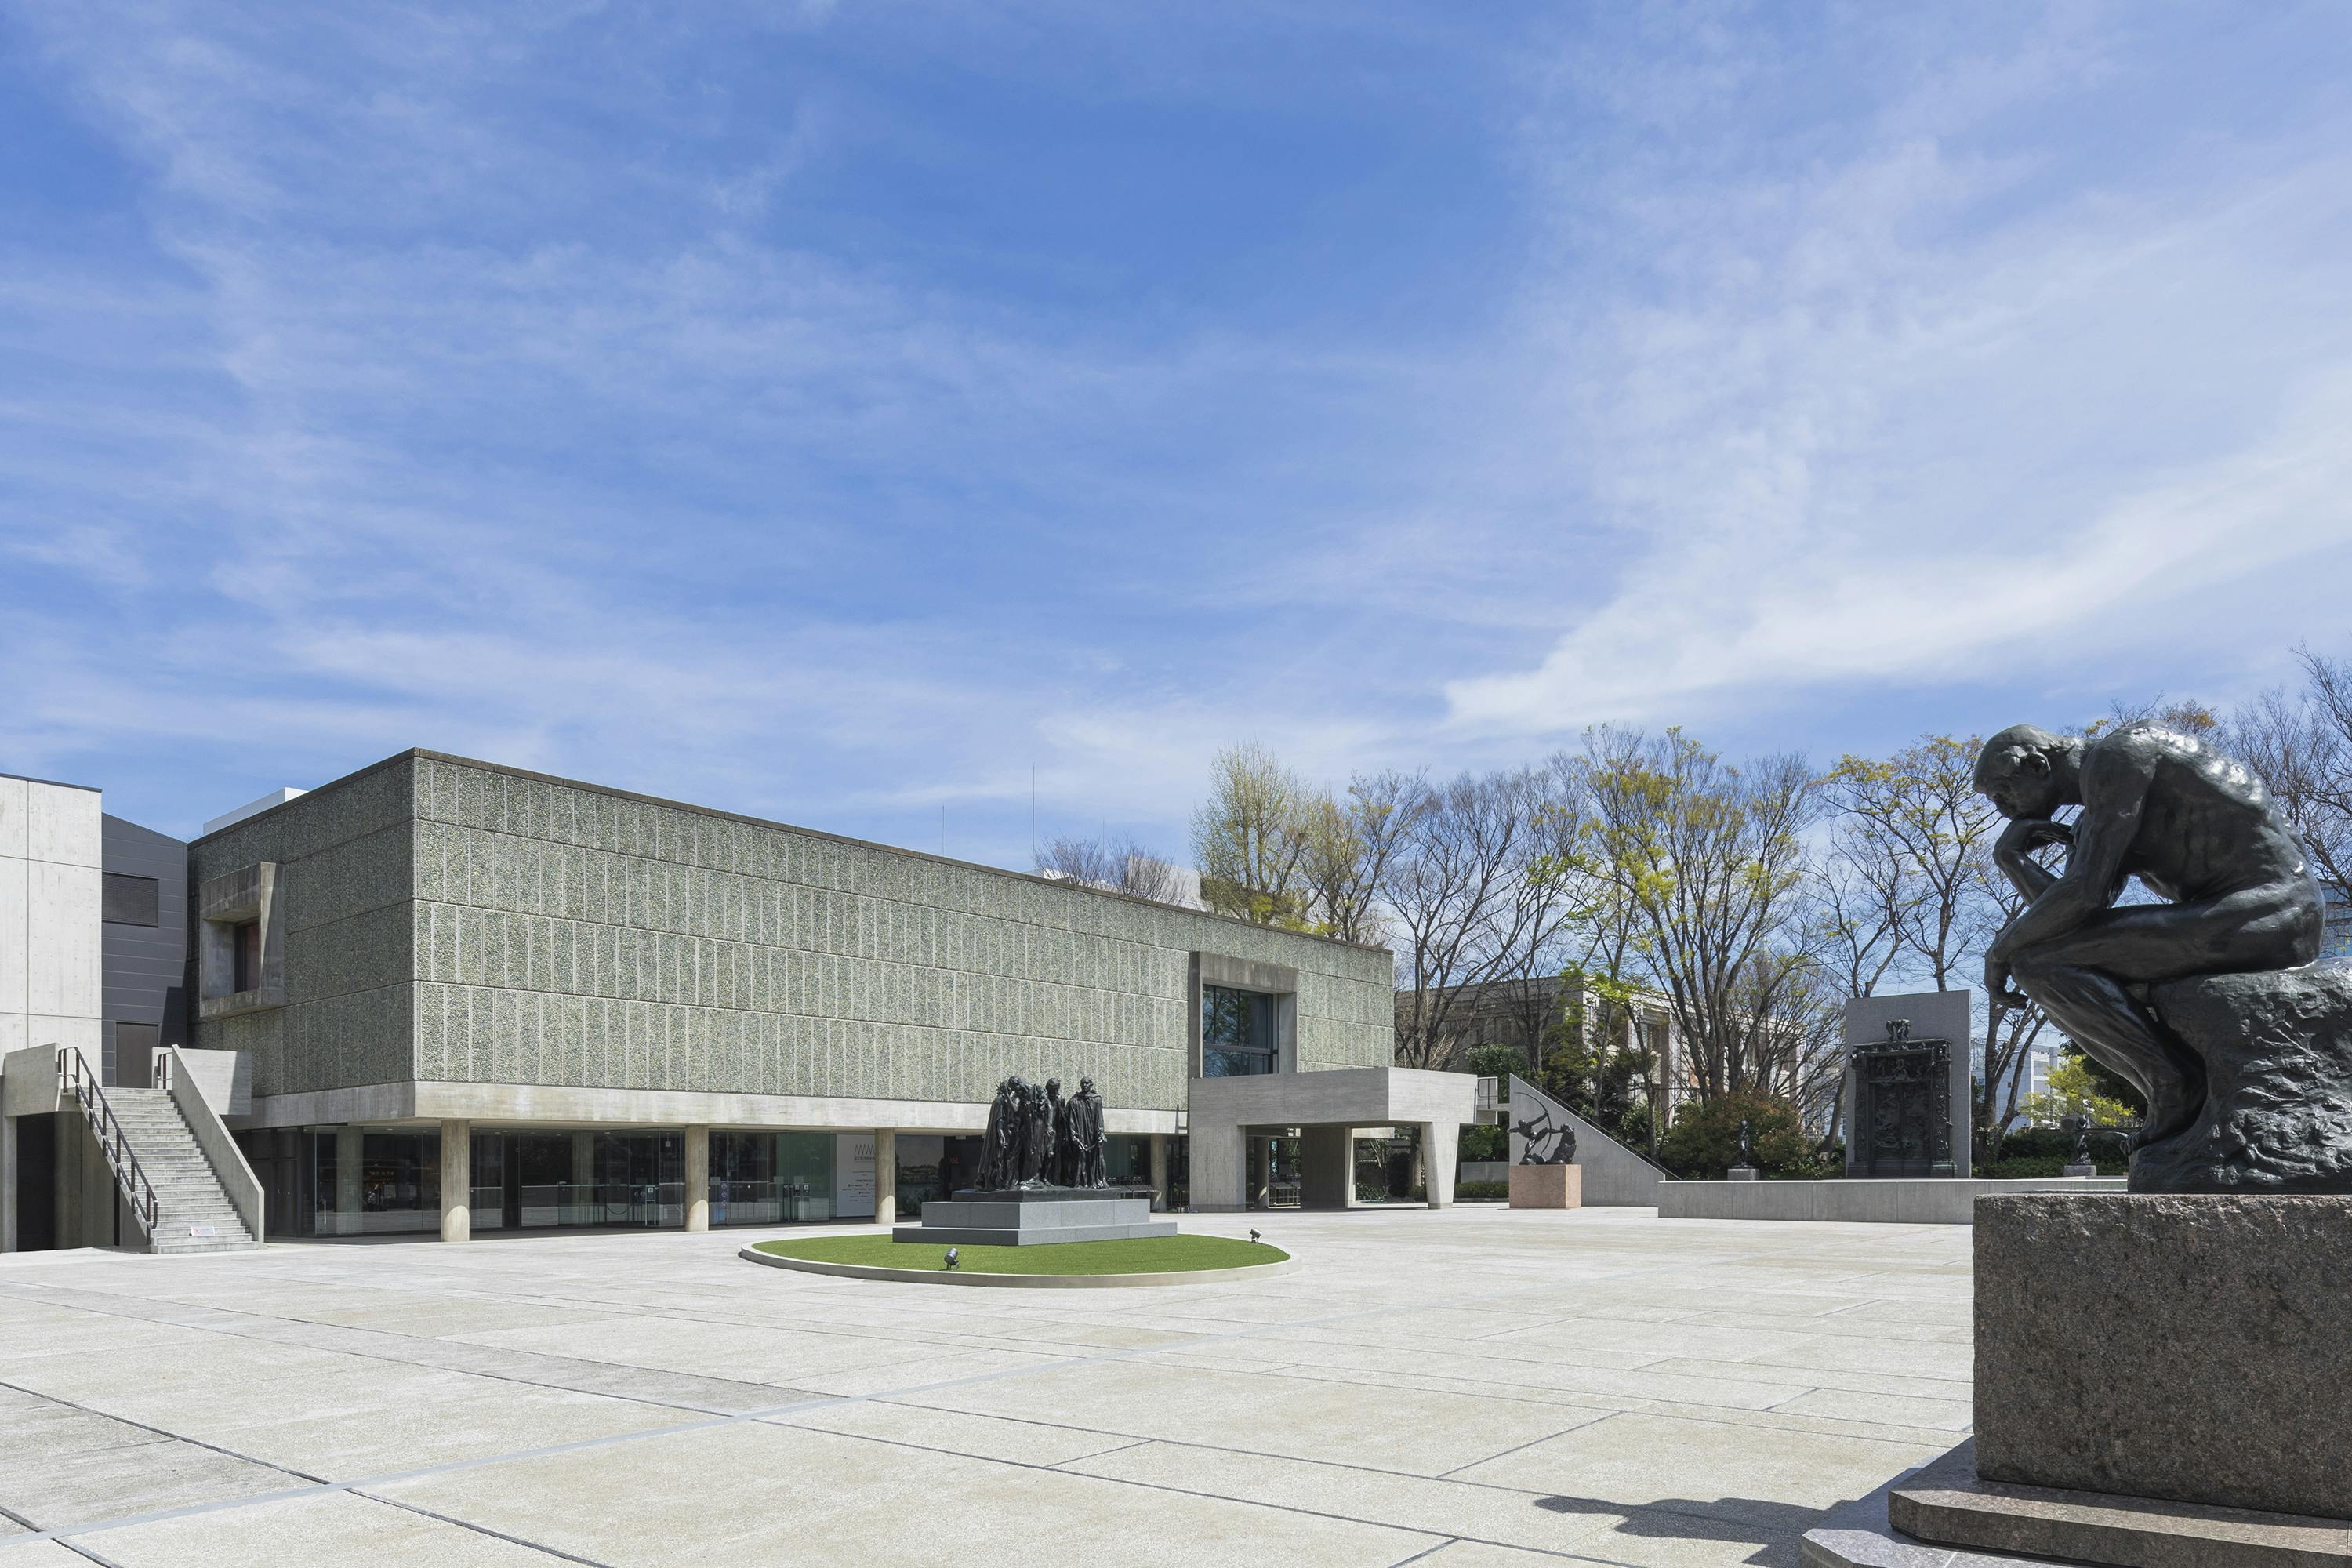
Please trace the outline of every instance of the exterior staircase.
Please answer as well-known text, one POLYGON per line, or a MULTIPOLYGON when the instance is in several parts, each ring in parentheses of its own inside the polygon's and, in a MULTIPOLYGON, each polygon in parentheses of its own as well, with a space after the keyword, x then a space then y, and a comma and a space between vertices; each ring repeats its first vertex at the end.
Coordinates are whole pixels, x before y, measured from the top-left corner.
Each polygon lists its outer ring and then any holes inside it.
POLYGON ((153 1194, 156 1215, 150 1232, 149 1251, 162 1255, 253 1249, 257 1244, 236 1209, 169 1089, 115 1087, 104 1091, 106 1105, 153 1194))

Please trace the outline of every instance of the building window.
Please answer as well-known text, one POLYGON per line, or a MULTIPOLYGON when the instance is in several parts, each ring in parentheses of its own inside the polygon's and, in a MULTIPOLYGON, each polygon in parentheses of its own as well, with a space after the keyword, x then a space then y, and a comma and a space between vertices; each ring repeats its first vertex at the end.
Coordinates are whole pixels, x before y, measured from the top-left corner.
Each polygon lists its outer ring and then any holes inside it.
POLYGON ((102 919, 105 922, 153 928, 159 926, 160 886, 157 879, 116 873, 102 874, 102 919))
POLYGON ((1212 1078, 1273 1073, 1276 1068, 1276 998, 1271 995, 1213 985, 1202 986, 1202 1076, 1212 1078))
POLYGON ((232 993, 243 993, 257 989, 260 983, 260 924, 257 920, 234 924, 230 931, 233 960, 232 993))

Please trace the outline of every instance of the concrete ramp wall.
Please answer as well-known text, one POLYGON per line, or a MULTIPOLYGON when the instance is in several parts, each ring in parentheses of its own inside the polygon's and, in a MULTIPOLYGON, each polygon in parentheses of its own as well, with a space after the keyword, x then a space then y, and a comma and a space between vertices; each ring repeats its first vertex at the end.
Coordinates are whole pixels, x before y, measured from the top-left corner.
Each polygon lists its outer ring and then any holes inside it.
POLYGON ((1516 1074, 1508 1079, 1509 1106, 1507 1113, 1511 1163, 1519 1163, 1526 1154, 1528 1128, 1565 1127, 1574 1133, 1576 1143, 1575 1163, 1582 1168, 1582 1203, 1587 1206, 1657 1207, 1667 1173, 1660 1167, 1516 1074))

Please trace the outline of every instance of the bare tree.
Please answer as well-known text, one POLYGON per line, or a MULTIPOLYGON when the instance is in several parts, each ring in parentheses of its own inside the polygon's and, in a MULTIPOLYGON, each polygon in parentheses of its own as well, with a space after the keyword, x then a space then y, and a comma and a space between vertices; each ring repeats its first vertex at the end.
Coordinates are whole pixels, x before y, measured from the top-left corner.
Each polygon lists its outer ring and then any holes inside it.
POLYGON ((1380 906, 1393 863, 1429 805, 1431 792, 1423 777, 1393 772, 1356 775, 1343 803, 1327 792, 1310 795, 1306 811, 1307 842, 1300 872, 1316 924, 1326 933, 1349 942, 1375 942, 1386 934, 1380 906))
POLYGON ((2274 689, 2233 712, 2226 728, 2225 746, 2263 779, 2288 823, 2303 843, 2318 875, 2335 888, 2352 894, 2352 663, 2326 659, 2305 647, 2295 650, 2307 677, 2304 690, 2292 694, 2274 689))
POLYGON ((1055 837, 1036 851, 1035 868, 1039 874, 1092 888, 1166 903, 1185 903, 1191 900, 1190 879, 1184 868, 1149 851, 1133 839, 1106 840, 1080 837, 1055 837))
POLYGON ((1428 795, 1393 861, 1386 896, 1399 938, 1398 1060, 1410 1067, 1441 1066, 1457 1043, 1456 1022, 1475 1015, 1484 986, 1500 974, 1510 959, 1506 910, 1533 867, 1535 837, 1519 795, 1502 775, 1464 775, 1428 795))

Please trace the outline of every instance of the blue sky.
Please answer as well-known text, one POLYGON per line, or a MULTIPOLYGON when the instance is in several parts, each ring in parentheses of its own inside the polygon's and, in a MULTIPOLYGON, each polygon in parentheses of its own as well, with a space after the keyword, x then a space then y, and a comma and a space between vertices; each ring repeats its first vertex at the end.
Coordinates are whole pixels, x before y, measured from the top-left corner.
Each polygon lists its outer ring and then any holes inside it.
POLYGON ((0 769, 103 784, 114 811, 177 832, 278 784, 309 784, 419 744, 979 859, 1026 863, 1033 773, 1045 833, 1131 832, 1172 849, 1217 745, 1257 739, 1317 776, 1532 760, 1596 721, 1681 723, 1727 750, 1884 751, 1919 732, 2074 720, 2159 690, 2225 701, 2284 679, 2292 643, 2352 654, 2352 101, 2342 89, 2352 15, 2344 5, 1845 7, 923 5, 90 5, 0 6, 0 769))

